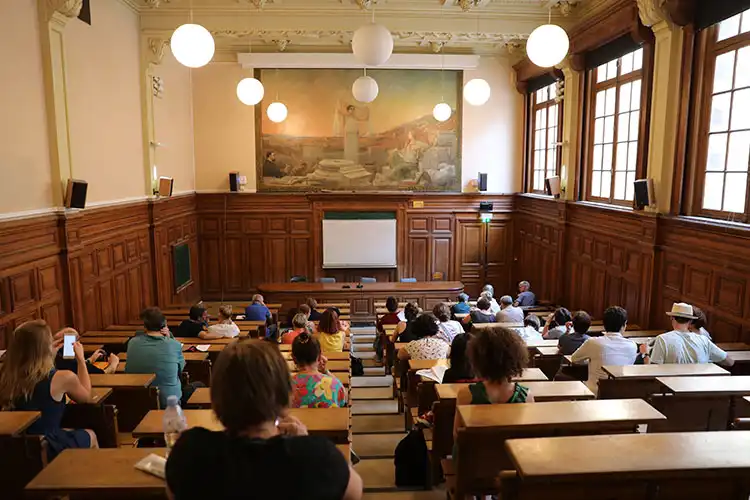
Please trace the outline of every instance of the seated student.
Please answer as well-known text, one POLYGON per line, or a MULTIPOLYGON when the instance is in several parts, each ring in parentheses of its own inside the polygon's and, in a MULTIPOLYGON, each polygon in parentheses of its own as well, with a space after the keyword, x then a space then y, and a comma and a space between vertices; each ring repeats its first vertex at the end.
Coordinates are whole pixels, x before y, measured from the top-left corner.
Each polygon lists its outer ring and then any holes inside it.
POLYGON ((439 331, 437 318, 432 313, 423 313, 412 322, 411 332, 418 338, 410 342, 402 349, 399 350, 398 357, 401 360, 410 360, 447 359, 450 348, 449 344, 437 337, 438 330, 439 331))
POLYGON ((563 307, 562 307, 555 310, 554 312, 547 316, 545 325, 541 335, 546 339, 558 339, 563 335, 570 331, 572 318, 570 311, 563 307))
MULTIPOLYGON (((89 374, 112 374, 116 372, 120 359, 114 353, 110 353, 108 357, 108 365, 104 370, 93 364, 105 357, 105 351, 102 349, 97 349, 90 357, 86 359, 86 367, 89 374)), ((63 349, 61 345, 56 354, 54 363, 56 370, 68 370, 77 373, 78 364, 76 359, 65 359, 63 356, 63 349)), ((72 328, 65 328, 54 335, 54 343, 63 342, 64 335, 76 335, 76 342, 80 337, 77 331, 72 328)))
POLYGON ((636 358, 637 352, 636 344, 622 335, 626 328, 628 316, 626 310, 618 306, 613 306, 606 309, 603 316, 603 325, 605 330, 602 336, 588 338, 572 355, 571 359, 573 363, 589 360, 587 386, 594 394, 598 394, 598 381, 609 377, 602 367, 608 365, 621 366, 633 364, 636 358))
POLYGON ((322 355, 318 340, 302 331, 294 340, 292 346, 292 355, 298 371, 292 375, 292 383, 293 393, 291 406, 297 408, 316 408, 345 407, 347 403, 346 391, 342 382, 328 371, 326 365, 328 360, 322 355))
POLYGON ((518 294, 515 302, 518 307, 525 308, 532 307, 536 305, 536 301, 535 294, 530 291, 530 283, 527 281, 521 281, 518 285, 519 294, 518 294))
POLYGON ((320 343, 322 352, 341 352, 349 347, 349 342, 346 333, 342 328, 337 315, 332 309, 327 309, 322 315, 318 325, 316 337, 320 343))
POLYGON ((451 311, 453 315, 460 314, 468 314, 471 309, 469 302, 470 298, 466 293, 460 293, 457 298, 457 302, 451 307, 451 311))
POLYGON ((240 329, 232 320, 232 305, 221 305, 218 310, 218 323, 208 327, 208 331, 199 333, 199 337, 205 339, 234 338, 240 335, 240 329))
POLYGON ((589 337, 587 333, 591 325, 591 317, 584 311, 577 311, 572 319, 572 324, 573 332, 569 331, 560 337, 558 343, 558 352, 563 355, 572 355, 589 337))
POLYGON ((706 337, 710 340, 713 340, 710 334, 705 328, 707 324, 707 319, 704 312, 700 308, 693 306, 693 312, 697 319, 692 320, 689 327, 692 332, 702 335, 706 337))
POLYGON ((442 383, 458 383, 474 381, 475 377, 468 358, 467 349, 471 334, 462 333, 456 336, 452 342, 449 356, 450 362, 450 366, 443 376, 442 383))
POLYGON ((385 331, 383 327, 385 325, 396 325, 401 321, 399 317, 398 310, 398 300, 394 297, 387 297, 385 305, 386 309, 388 312, 379 318, 376 325, 377 331, 382 333, 385 331))
POLYGON ((412 302, 408 302, 404 308, 405 321, 400 322, 394 332, 392 340, 393 343, 398 342, 410 342, 417 339, 418 337, 412 333, 412 323, 419 315, 420 310, 416 304, 412 302))
MULTIPOLYGON (((310 307, 306 304, 301 304, 298 309, 298 314, 302 314, 306 317, 306 322, 305 327, 308 333, 313 334, 316 332, 316 327, 314 323, 310 319, 311 311, 310 307)), ((293 317, 292 320, 293 323, 293 317)))
POLYGON ((731 366, 735 363, 732 358, 727 356, 726 352, 719 348, 707 337, 690 331, 690 323, 697 319, 691 305, 684 303, 674 303, 671 311, 665 314, 671 317, 672 331, 660 335, 656 338, 650 357, 644 344, 640 349, 645 363, 665 364, 672 363, 684 364, 697 363, 715 363, 725 366, 731 366))
POLYGON ((185 362, 182 352, 182 345, 169 334, 166 319, 159 308, 151 307, 144 310, 140 315, 144 325, 145 333, 140 333, 130 339, 127 345, 127 362, 125 368, 125 373, 156 374, 153 384, 158 387, 161 407, 166 408, 168 396, 175 396, 182 399, 183 407, 194 390, 194 385, 183 391, 180 376, 185 366, 185 362))
POLYGON ((61 428, 61 423, 66 406, 65 395, 78 403, 87 403, 91 401, 91 384, 81 343, 75 342, 74 347, 75 358, 77 365, 77 374, 67 370, 55 370, 54 365, 55 354, 62 343, 62 338, 55 341, 47 323, 41 319, 22 323, 10 336, 8 348, 0 368, 0 410, 35 411, 41 412, 41 418, 36 421, 26 430, 27 434, 45 436, 48 450, 48 459, 51 460, 63 450, 69 448, 98 448, 96 436, 93 431, 88 429, 69 430, 61 428))
POLYGON ((317 311, 318 303, 314 298, 306 298, 306 305, 311 309, 310 316, 310 321, 320 321, 322 314, 321 312, 317 311))
POLYGON ((303 313, 298 313, 293 320, 293 329, 288 331, 282 335, 281 344, 293 344, 294 340, 302 333, 311 334, 307 330, 306 326, 307 324, 307 318, 303 313))
POLYGON ((494 298, 494 287, 488 284, 483 287, 483 291, 481 292, 480 297, 482 296, 486 298, 490 301, 491 307, 490 309, 493 314, 497 314, 500 310, 500 306, 494 298))
POLYGON ((292 500, 303 498, 310 500, 359 500, 362 496, 363 483, 357 472, 348 465, 345 457, 327 437, 308 436, 306 427, 297 419, 287 415, 292 387, 286 361, 272 343, 257 340, 229 344, 219 355, 213 371, 211 397, 214 412, 226 430, 212 431, 198 427, 183 432, 171 451, 166 466, 166 476, 169 498, 176 500, 191 500, 245 498, 292 500), (196 464, 201 464, 200 474, 196 472, 196 464))
POLYGON ((264 302, 264 297, 259 294, 253 295, 251 304, 245 308, 245 320, 250 321, 263 321, 270 322, 272 318, 272 314, 264 302))
POLYGON ((524 341, 527 343, 540 341, 544 339, 539 331, 541 327, 541 323, 538 316, 534 314, 528 314, 524 320, 524 328, 516 330, 524 341))
POLYGON ((203 306, 195 305, 190 308, 189 315, 189 319, 182 321, 178 328, 178 337, 188 337, 192 338, 199 337, 207 330, 208 316, 207 311, 203 306))
POLYGON ((500 311, 496 313, 495 321, 501 323, 523 323, 524 319, 524 313, 521 308, 513 306, 513 299, 508 294, 500 298, 500 311))
POLYGON ((439 321, 438 326, 439 330, 437 337, 450 345, 456 336, 464 333, 463 326, 458 321, 452 320, 450 310, 447 304, 443 303, 437 303, 433 309, 433 314, 439 321))
POLYGON ((486 323, 495 323, 495 314, 492 313, 490 309, 491 308, 490 301, 485 296, 481 296, 477 302, 477 307, 470 312, 470 315, 463 319, 463 324, 486 323))

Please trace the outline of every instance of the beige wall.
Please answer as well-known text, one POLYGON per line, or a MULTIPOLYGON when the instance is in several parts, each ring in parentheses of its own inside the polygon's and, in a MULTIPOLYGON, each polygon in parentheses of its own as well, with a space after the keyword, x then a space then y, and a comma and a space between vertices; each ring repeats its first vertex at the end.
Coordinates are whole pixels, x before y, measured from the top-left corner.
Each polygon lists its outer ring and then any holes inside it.
POLYGON ((157 176, 165 176, 174 178, 173 193, 191 191, 195 189, 191 80, 190 70, 176 61, 167 46, 161 65, 154 66, 153 74, 162 78, 164 90, 160 98, 153 98, 154 140, 163 146, 156 148, 155 159, 157 170, 157 176))
MULTIPOLYGON (((248 176, 248 189, 255 190, 255 167, 254 108, 242 105, 235 95, 236 84, 243 77, 250 74, 248 70, 243 71, 237 63, 214 63, 193 72, 196 164, 196 190, 228 190, 228 172, 238 170, 248 176)), ((465 81, 478 77, 485 78, 493 88, 490 101, 480 108, 463 104, 462 182, 464 186, 480 172, 488 172, 488 191, 498 193, 511 193, 519 190, 521 183, 520 170, 522 142, 521 136, 523 100, 512 85, 510 64, 506 58, 482 58, 478 69, 464 72, 465 81)))
POLYGON ((118 0, 99 0, 91 3, 92 27, 76 19, 70 21, 65 31, 70 139, 73 177, 89 181, 87 204, 146 196, 145 171, 143 158, 140 83, 139 24, 138 15, 118 0))
POLYGON ((36 0, 15 0, 0 2, 0 53, 2 60, 0 67, 0 153, 0 172, 4 175, 0 186, 0 213, 34 210, 52 206, 52 186, 47 131, 42 63, 36 5, 36 0))

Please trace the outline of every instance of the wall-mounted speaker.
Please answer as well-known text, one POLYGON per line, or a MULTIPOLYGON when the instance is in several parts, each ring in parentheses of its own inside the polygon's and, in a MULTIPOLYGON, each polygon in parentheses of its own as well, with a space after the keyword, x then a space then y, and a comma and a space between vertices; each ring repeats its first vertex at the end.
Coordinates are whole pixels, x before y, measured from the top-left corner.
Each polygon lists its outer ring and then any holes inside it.
POLYGON ((560 193, 560 176, 552 176, 545 179, 545 190, 546 194, 557 197, 559 197, 560 193))
POLYGON ((69 179, 67 185, 66 194, 64 204, 65 208, 77 208, 81 209, 85 208, 87 189, 88 185, 86 181, 73 179, 69 179))
POLYGON ((229 175, 229 179, 230 191, 233 192, 238 192, 239 190, 239 179, 240 175, 239 172, 230 172, 229 175))
POLYGON ((159 177, 159 195, 162 197, 171 197, 173 190, 173 184, 174 180, 170 177, 159 177))
POLYGON ((479 173, 478 182, 478 188, 480 192, 484 192, 487 191, 487 182, 488 174, 486 173, 479 173))
POLYGON ((655 200, 653 180, 649 178, 647 179, 634 180, 634 196, 636 208, 640 210, 648 206, 655 205, 656 201, 655 200))

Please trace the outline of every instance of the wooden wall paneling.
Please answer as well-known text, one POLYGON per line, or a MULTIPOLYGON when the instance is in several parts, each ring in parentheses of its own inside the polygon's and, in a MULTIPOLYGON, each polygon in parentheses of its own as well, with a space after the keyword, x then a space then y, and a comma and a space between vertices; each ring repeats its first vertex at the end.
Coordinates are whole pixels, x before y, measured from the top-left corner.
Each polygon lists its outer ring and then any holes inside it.
POLYGON ((457 219, 456 223, 457 231, 457 239, 456 266, 457 274, 456 278, 464 284, 464 291, 472 297, 476 299, 484 284, 485 274, 484 270, 485 256, 485 232, 482 224, 475 217, 469 220, 463 219, 457 219))

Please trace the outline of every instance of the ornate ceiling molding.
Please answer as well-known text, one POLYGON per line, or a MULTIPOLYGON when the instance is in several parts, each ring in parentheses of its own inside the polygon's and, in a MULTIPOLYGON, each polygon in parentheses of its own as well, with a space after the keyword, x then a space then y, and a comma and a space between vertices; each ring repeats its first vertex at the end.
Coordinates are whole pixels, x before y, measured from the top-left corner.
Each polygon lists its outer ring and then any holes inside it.
POLYGON ((149 37, 147 40, 147 46, 148 50, 146 54, 146 59, 149 64, 158 65, 162 62, 165 49, 169 44, 169 40, 164 38, 154 37, 149 37))
POLYGON ((340 3, 345 4, 353 4, 357 6, 362 10, 369 9, 377 5, 384 4, 387 0, 340 0, 340 3))
POLYGON ((555 8, 559 10, 561 15, 568 16, 572 13, 574 8, 582 1, 580 0, 553 0, 550 4, 550 8, 555 8))
POLYGON ((645 26, 651 27, 662 21, 666 21, 671 22, 671 21, 665 8, 666 0, 637 0, 638 10, 641 21, 645 26))
POLYGON ((79 16, 83 4, 83 0, 47 0, 47 4, 50 14, 58 13, 68 18, 75 18, 79 16))
POLYGON ((451 4, 451 5, 460 7, 464 12, 470 11, 473 8, 483 7, 489 4, 491 0, 440 0, 442 5, 451 4))
POLYGON ((239 3, 250 4, 254 5, 256 9, 262 9, 266 6, 270 4, 280 3, 280 0, 235 0, 239 3))
POLYGON ((163 3, 169 3, 172 1, 170 0, 142 0, 145 7, 150 8, 159 8, 162 4, 163 3))

